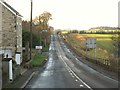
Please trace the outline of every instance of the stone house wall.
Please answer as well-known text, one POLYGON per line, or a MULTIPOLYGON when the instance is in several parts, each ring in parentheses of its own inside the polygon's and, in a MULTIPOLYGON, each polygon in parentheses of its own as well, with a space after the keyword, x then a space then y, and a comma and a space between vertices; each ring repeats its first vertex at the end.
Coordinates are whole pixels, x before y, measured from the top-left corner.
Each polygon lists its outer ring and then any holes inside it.
MULTIPOLYGON (((0 47, 3 47, 2 46, 2 4, 0 4, 0 47)), ((0 48, 0 49, 1 49, 2 48, 0 48)))
MULTIPOLYGON (((14 60, 13 62, 15 61, 15 56, 16 52, 20 52, 21 54, 21 62, 22 60, 22 18, 19 13, 6 3, 1 3, 0 1, 0 55, 2 54, 6 54, 6 57, 9 52, 10 54, 9 53, 10 57, 12 53, 12 60, 14 60)), ((2 62, 2 67, 3 65, 2 69, 3 79, 2 77, 3 81, 3 84, 7 82, 8 80, 9 82, 9 73, 8 69, 9 69, 8 65, 9 61, 1 60, 2 62)), ((13 67, 13 79, 14 79, 20 74, 19 69, 20 71, 19 67, 21 66, 17 65, 16 64, 16 63, 12 63, 13 67)))
POLYGON ((22 18, 18 16, 17 15, 16 21, 16 25, 17 37, 17 52, 20 52, 21 54, 21 63, 22 61, 22 18))
POLYGON ((11 14, 11 10, 10 12, 6 7, 2 5, 2 49, 5 49, 3 50, 8 49, 12 49, 12 53, 13 57, 15 56, 16 48, 16 43, 17 39, 16 32, 16 17, 12 12, 11 14))
POLYGON ((22 18, 20 16, 16 15, 9 10, 4 6, 2 4, 1 8, 2 6, 2 21, 1 19, 2 23, 2 27, 1 32, 2 32, 0 36, 1 36, 2 39, 0 41, 1 45, 0 48, 1 46, 3 50, 10 49, 12 49, 13 60, 15 60, 15 53, 17 52, 21 52, 21 61, 22 59, 22 18))

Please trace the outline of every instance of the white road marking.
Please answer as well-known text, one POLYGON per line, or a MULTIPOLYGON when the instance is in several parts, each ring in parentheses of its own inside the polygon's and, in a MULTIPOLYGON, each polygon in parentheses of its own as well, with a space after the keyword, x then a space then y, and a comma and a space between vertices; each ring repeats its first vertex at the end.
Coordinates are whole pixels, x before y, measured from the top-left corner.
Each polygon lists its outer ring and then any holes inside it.
POLYGON ((83 85, 80 85, 80 87, 83 87, 83 85))
POLYGON ((69 48, 68 50, 67 48, 68 52, 70 52, 69 48))
POLYGON ((80 81, 88 88, 91 90, 94 90, 82 80, 77 76, 67 64, 63 59, 61 56, 61 58, 65 65, 67 65, 70 71, 68 72, 72 72, 75 77, 80 81))
MULTIPOLYGON (((94 90, 82 80, 77 76, 67 64, 63 59, 62 54, 61 57, 61 58, 65 65, 67 65, 67 67, 70 71, 68 72, 72 72, 75 77, 80 81, 88 88, 91 90, 94 90)), ((61 55, 60 50, 58 50, 58 51, 60 56, 60 53, 61 55)), ((59 48, 62 48, 60 46, 59 44, 59 48)))
MULTIPOLYGON (((98 73, 101 74, 103 77, 107 78, 113 81, 118 82, 119 82, 107 76, 106 76, 103 74, 93 69, 93 68, 89 68, 89 70, 91 70, 91 72, 98 73)), ((84 63, 80 62, 77 58, 75 58, 78 63, 80 64, 81 63, 81 65, 84 63), (79 63, 80 62, 80 63, 79 63)), ((87 65, 84 66, 88 67, 87 65)))
POLYGON ((77 82, 79 80, 76 79, 75 81, 77 82))
POLYGON ((73 74, 71 73, 70 73, 71 75, 73 74))
MULTIPOLYGON (((93 90, 90 86, 88 86, 83 80, 82 81, 73 71, 74 75, 76 75, 75 77, 80 79, 81 82, 90 89, 93 90)), ((79 61, 80 63, 79 64, 83 65, 82 61, 81 63, 76 57, 74 57, 78 63, 79 61)), ((114 79, 110 78, 104 75, 100 73, 102 75, 104 76, 102 77, 105 77, 112 80, 114 79)), ((59 44, 60 43, 56 43, 59 45, 56 47, 60 47, 58 48, 62 49, 60 45, 59 44)), ((65 63, 66 63, 63 59, 63 57, 61 57, 62 61, 65 63)), ((60 52, 61 50, 58 50, 60 56, 61 53, 60 52)), ((68 65, 67 69, 70 68, 71 69, 68 65)), ((94 69, 92 70, 92 67, 91 69, 88 70, 91 70, 93 71, 94 69)), ((119 82, 115 80, 114 80, 114 81, 119 82)), ((85 66, 87 66, 86 64, 85 66)), ((70 53, 71 53, 71 52, 70 51, 70 53)), ((80 58, 81 58, 81 57, 80 56, 80 58)), ((64 59, 65 59, 65 58, 64 57, 64 59)), ((97 71, 96 70, 96 72, 97 72, 97 71)), ((98 71, 98 73, 99 73, 99 72, 98 71)))
POLYGON ((79 62, 78 58, 74 58, 78 61, 79 62))
POLYGON ((81 81, 85 86, 91 90, 94 90, 82 80, 71 70, 71 71, 77 79, 81 81))
POLYGON ((21 87, 21 88, 25 88, 25 87, 31 79, 35 73, 36 72, 33 72, 28 79, 21 87))

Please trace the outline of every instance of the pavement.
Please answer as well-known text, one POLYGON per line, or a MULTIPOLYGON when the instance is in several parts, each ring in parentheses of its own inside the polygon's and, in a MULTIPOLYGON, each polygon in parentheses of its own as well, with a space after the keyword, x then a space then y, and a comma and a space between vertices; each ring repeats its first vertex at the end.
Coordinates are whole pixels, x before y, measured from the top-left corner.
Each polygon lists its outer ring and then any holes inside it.
POLYGON ((25 68, 23 68, 21 69, 22 72, 21 72, 21 75, 11 83, 9 83, 5 87, 3 87, 3 90, 4 88, 23 88, 23 85, 25 84, 25 82, 29 80, 29 78, 32 74, 35 71, 33 69, 25 69, 25 68), (22 71, 23 70, 23 71, 22 71))
POLYGON ((39 67, 28 68, 24 68, 24 66, 21 66, 20 70, 20 74, 21 73, 19 77, 15 79, 12 83, 8 83, 8 84, 4 86, 6 87, 3 87, 3 90, 5 89, 12 88, 17 89, 21 88, 25 88, 25 87, 35 74, 35 72, 39 70, 40 72, 40 69, 45 69, 43 67, 46 62, 48 61, 46 60, 43 64, 43 65, 42 65, 39 67))

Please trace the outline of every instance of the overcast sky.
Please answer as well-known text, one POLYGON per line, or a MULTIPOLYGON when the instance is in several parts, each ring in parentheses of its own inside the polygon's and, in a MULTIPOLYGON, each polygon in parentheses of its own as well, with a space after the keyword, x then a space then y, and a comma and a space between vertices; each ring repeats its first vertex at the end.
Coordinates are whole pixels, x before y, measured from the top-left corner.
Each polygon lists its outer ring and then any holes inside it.
MULTIPOLYGON (((42 13, 44 12, 42 11, 47 11, 51 13, 53 18, 54 19, 50 21, 49 24, 57 29, 59 28, 64 29, 80 29, 78 30, 88 29, 92 27, 101 26, 108 26, 117 27, 118 25, 118 1, 120 1, 120 0, 33 0, 33 18, 34 18, 42 13)), ((31 20, 29 19, 30 15, 30 0, 4 0, 8 3, 13 7, 23 16, 23 20, 31 20)))

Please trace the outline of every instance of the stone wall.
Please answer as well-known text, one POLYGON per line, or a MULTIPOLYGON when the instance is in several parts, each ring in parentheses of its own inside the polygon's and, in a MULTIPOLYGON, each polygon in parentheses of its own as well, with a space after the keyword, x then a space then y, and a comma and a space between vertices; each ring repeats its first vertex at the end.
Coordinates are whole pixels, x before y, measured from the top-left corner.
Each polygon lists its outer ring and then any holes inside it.
POLYGON ((9 82, 9 62, 7 61, 3 61, 2 64, 3 68, 2 69, 2 85, 3 85, 9 82))
POLYGON ((21 52, 21 58, 20 56, 21 60, 22 63, 22 18, 18 16, 17 16, 16 20, 17 18, 16 23, 17 36, 17 52, 21 52))
POLYGON ((0 47, 2 47, 2 6, 0 2, 0 47))
MULTIPOLYGON (((22 21, 21 17, 18 16, 12 12, 10 10, 0 3, 0 52, 4 53, 1 51, 11 50, 12 52, 12 59, 14 63, 13 64, 13 79, 14 79, 18 78, 16 77, 19 76, 20 72, 20 67, 18 64, 17 66, 14 60, 15 60, 15 53, 17 52, 21 52, 21 56, 22 54, 22 23, 21 25, 22 21)), ((9 81, 8 75, 9 77, 9 70, 8 72, 9 68, 8 61, 2 61, 3 65, 2 69, 3 69, 2 73, 3 77, 2 80, 3 78, 3 85, 9 81)), ((21 59, 22 61, 22 56, 21 59)))
POLYGON ((16 33, 16 17, 12 12, 11 14, 11 10, 10 12, 6 7, 2 6, 2 17, 3 15, 2 20, 2 45, 3 49, 7 48, 11 48, 13 52, 12 51, 13 55, 15 55, 16 43, 17 39, 15 38, 17 38, 16 33))
POLYGON ((22 20, 20 17, 17 17, 17 22, 16 20, 17 24, 16 28, 17 32, 17 51, 20 52, 21 52, 22 48, 22 22, 21 24, 22 20))
MULTIPOLYGON (((2 4, 0 2, 0 51, 2 48, 1 49, 2 46, 2 4)), ((2 55, 0 53, 0 90, 1 90, 2 86, 2 55)))

